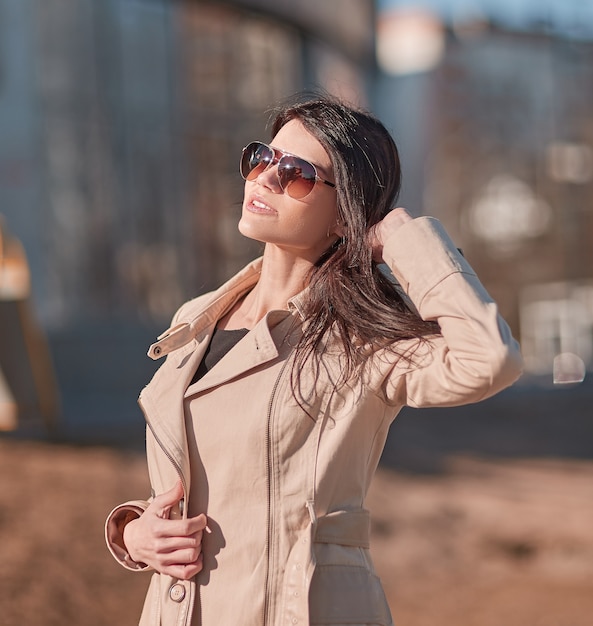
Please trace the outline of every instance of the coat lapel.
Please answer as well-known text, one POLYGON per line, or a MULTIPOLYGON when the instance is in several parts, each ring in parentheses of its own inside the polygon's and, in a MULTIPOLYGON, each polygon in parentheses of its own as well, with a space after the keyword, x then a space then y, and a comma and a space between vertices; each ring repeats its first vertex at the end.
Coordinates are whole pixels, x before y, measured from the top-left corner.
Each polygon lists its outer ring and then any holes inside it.
POLYGON ((205 307, 190 311, 172 328, 168 329, 150 349, 148 354, 152 358, 167 357, 150 382, 140 394, 139 403, 155 437, 171 459, 181 470, 189 486, 188 459, 183 398, 224 383, 252 369, 281 357, 291 349, 285 341, 294 328, 298 313, 292 305, 289 311, 272 311, 197 383, 190 385, 193 376, 206 350, 217 322, 225 311, 244 293, 256 283, 260 272, 261 260, 256 260, 219 289, 205 307))
POLYGON ((279 358, 282 345, 294 324, 294 316, 287 311, 273 311, 260 321, 253 330, 244 337, 206 374, 197 382, 189 386, 185 394, 185 398, 225 383, 243 374, 252 369, 279 358))

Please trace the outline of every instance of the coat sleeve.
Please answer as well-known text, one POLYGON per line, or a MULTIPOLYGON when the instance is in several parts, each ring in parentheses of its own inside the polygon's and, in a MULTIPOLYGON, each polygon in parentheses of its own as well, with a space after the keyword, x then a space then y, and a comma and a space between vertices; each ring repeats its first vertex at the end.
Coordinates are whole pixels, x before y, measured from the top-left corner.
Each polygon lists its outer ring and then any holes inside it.
POLYGON ((141 516, 149 505, 148 501, 136 500, 138 501, 130 501, 115 507, 108 516, 105 526, 105 538, 109 550, 118 563, 127 569, 133 571, 145 571, 151 569, 147 564, 134 562, 128 552, 123 540, 123 532, 127 523, 141 516))
POLYGON ((421 217, 410 221, 396 229, 386 240, 383 250, 383 258, 423 319, 439 322, 441 335, 415 346, 410 352, 411 360, 398 358, 397 354, 386 354, 382 360, 380 376, 383 393, 389 403, 405 404, 412 407, 451 406, 476 402, 493 395, 514 382, 522 372, 522 360, 518 345, 505 321, 499 315, 497 306, 486 291, 468 262, 459 252, 438 220, 428 217, 421 217))

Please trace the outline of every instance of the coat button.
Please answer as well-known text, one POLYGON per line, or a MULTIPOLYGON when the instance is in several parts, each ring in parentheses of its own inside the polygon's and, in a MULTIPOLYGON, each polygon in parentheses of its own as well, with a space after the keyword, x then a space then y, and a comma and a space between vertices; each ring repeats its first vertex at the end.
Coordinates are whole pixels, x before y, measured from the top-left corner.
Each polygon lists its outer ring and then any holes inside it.
POLYGON ((185 589, 183 585, 179 584, 175 584, 170 587, 169 593, 170 599, 176 602, 180 602, 184 599, 185 595, 185 589))

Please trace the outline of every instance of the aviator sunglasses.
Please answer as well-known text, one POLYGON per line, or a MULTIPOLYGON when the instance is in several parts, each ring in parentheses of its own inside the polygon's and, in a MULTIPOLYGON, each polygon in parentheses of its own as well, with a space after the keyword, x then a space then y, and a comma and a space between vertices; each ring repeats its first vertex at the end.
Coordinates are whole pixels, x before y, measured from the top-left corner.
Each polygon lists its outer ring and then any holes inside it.
POLYGON ((318 176, 315 166, 306 160, 299 157, 272 147, 262 142, 254 141, 247 145, 243 150, 240 165, 240 171, 243 178, 248 181, 253 181, 268 168, 277 164, 277 176, 281 189, 294 199, 304 199, 313 189, 316 182, 321 182, 335 189, 335 184, 323 179, 318 176))

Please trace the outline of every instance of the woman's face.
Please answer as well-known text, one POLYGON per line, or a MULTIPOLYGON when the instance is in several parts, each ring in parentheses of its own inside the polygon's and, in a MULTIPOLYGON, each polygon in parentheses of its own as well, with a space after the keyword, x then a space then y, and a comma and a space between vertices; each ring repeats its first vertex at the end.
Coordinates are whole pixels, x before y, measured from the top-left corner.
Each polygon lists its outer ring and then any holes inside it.
MULTIPOLYGON (((281 188, 277 174, 278 165, 274 165, 261 173, 252 181, 246 181, 239 230, 245 236, 285 250, 293 254, 315 262, 321 255, 339 236, 341 231, 337 223, 337 202, 335 189, 318 181, 311 192, 302 199, 293 199, 281 188)), ((335 183, 330 160, 323 147, 315 137, 307 132, 299 120, 291 120, 281 128, 270 144, 274 148, 300 157, 315 165, 319 177, 335 183)))

